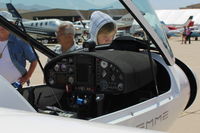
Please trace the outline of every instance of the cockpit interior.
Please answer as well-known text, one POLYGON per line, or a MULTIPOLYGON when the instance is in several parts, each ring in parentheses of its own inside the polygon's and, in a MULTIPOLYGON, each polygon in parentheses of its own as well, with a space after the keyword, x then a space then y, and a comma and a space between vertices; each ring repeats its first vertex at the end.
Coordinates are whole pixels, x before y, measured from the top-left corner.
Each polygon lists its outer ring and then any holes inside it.
POLYGON ((44 68, 44 77, 46 85, 28 87, 23 89, 22 94, 38 112, 59 115, 64 115, 68 117, 72 117, 82 119, 90 119, 120 110, 147 100, 168 91, 170 87, 170 79, 168 74, 164 67, 154 59, 150 59, 148 53, 148 49, 145 43, 133 38, 123 36, 115 39, 111 45, 106 45, 94 48, 92 42, 85 42, 86 48, 81 49, 81 50, 65 54, 52 59, 44 68), (159 92, 155 89, 159 87, 159 92))

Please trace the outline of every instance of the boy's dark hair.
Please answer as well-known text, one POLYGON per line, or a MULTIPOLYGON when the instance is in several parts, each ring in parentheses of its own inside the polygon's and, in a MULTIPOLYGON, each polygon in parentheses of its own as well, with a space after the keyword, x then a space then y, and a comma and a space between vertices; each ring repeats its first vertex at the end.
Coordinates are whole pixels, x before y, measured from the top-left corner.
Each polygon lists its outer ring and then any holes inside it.
POLYGON ((103 33, 108 34, 106 33, 110 33, 116 29, 116 25, 114 23, 110 22, 108 23, 107 23, 101 27, 101 28, 98 33, 98 35, 103 33))

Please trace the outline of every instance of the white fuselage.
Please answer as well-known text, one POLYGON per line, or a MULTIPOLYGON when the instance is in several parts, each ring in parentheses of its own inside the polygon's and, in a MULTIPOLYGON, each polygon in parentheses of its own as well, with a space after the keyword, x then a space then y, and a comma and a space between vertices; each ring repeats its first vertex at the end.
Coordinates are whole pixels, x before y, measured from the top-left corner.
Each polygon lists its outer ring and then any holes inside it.
MULTIPOLYGON (((88 121, 94 122, 98 122, 102 123, 122 125, 130 127, 137 127, 141 128, 158 130, 163 131, 167 130, 180 113, 183 112, 184 108, 185 108, 190 96, 190 87, 188 79, 183 71, 175 64, 169 67, 163 60, 159 55, 153 54, 153 58, 161 64, 166 69, 168 74, 169 74, 170 78, 171 85, 169 91, 140 103, 123 109, 115 112, 91 119, 88 121)), ((2 93, 1 93, 0 107, 4 107, 9 108, 23 110, 31 112, 36 112, 27 101, 21 96, 19 94, 9 83, 5 83, 2 78, 1 80, 0 78, 2 86, 1 89, 2 93), (13 96, 9 97, 5 95, 5 91, 8 94, 13 94, 13 96), (16 100, 17 102, 19 104, 16 104, 16 100)), ((67 121, 72 118, 66 118, 66 122, 67 121)))
POLYGON ((23 22, 24 27, 28 30, 32 30, 38 32, 36 31, 41 32, 55 32, 60 24, 61 24, 62 21, 61 21, 57 19, 48 19, 44 20, 40 20, 30 21, 23 22))
MULTIPOLYGON (((58 19, 45 19, 43 20, 36 20, 23 22, 23 24, 25 28, 27 31, 28 32, 38 34, 36 33, 46 35, 53 36, 54 34, 57 30, 59 25, 65 21, 62 21, 58 19)), ((77 34, 82 34, 84 30, 87 30, 88 28, 87 24, 85 28, 84 29, 83 25, 74 24, 75 32, 77 34)))
POLYGON ((138 127, 142 128, 158 130, 166 130, 172 125, 176 118, 184 109, 189 99, 190 92, 190 88, 188 79, 182 70, 176 64, 172 67, 168 67, 165 63, 160 57, 161 56, 154 56, 154 59, 161 63, 167 70, 171 78, 171 87, 169 91, 163 94, 146 101, 143 102, 139 104, 110 114, 93 119, 91 121, 106 123, 122 125, 134 127, 138 127), (173 109, 176 108, 175 110, 173 109))

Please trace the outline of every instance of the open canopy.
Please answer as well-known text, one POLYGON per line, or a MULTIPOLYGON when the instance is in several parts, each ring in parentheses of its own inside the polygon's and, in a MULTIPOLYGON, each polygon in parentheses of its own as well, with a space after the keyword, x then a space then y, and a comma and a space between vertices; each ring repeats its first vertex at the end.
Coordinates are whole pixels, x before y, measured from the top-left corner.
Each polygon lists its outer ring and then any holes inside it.
MULTIPOLYGON (((42 41, 41 37, 36 36, 32 34, 38 30, 38 34, 45 34, 51 36, 53 36, 56 31, 56 26, 58 26, 60 22, 56 22, 50 25, 50 19, 58 19, 58 21, 69 21, 74 22, 77 36, 76 40, 79 41, 82 34, 89 31, 90 27, 89 21, 91 13, 98 10, 108 14, 116 21, 118 27, 117 36, 131 36, 145 42, 148 42, 152 48, 156 48, 161 54, 164 58, 168 65, 172 65, 174 62, 174 57, 169 45, 167 38, 154 11, 149 4, 147 0, 142 1, 140 0, 105 0, 101 1, 95 0, 77 0, 73 1, 69 0, 61 0, 58 2, 53 0, 51 1, 45 0, 41 1, 37 0, 31 1, 19 0, 21 1, 15 1, 12 3, 17 10, 23 18, 22 24, 24 25, 27 32, 29 32, 31 36, 37 40, 42 41), (77 24, 78 21, 81 21, 80 25, 77 24), (85 26, 84 21, 88 22, 85 26), (34 19, 36 20, 29 20, 34 19), (23 20, 26 19, 26 21, 23 20), (48 31, 48 33, 45 32, 48 31)), ((2 7, 5 8, 7 1, 3 1, 2 7)), ((54 35, 54 39, 51 39, 52 43, 55 39, 54 35)), ((91 37, 87 36, 86 40, 91 37)))

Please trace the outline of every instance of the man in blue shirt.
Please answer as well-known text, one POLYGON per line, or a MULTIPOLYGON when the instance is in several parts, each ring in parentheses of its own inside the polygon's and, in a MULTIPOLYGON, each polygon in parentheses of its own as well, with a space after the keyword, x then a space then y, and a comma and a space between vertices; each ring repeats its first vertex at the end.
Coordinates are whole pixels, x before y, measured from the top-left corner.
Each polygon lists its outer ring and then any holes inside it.
MULTIPOLYGON (((22 85, 29 80, 36 67, 37 63, 37 59, 31 47, 23 41, 18 38, 14 35, 9 32, 8 30, 1 26, 0 27, 0 70, 0 74, 12 84, 16 82, 20 82, 22 85), (26 70, 26 61, 29 61, 30 63, 28 70, 26 70)), ((6 19, 11 22, 14 22, 14 19, 10 13, 6 11, 0 11, 0 15, 4 17, 6 19)))

